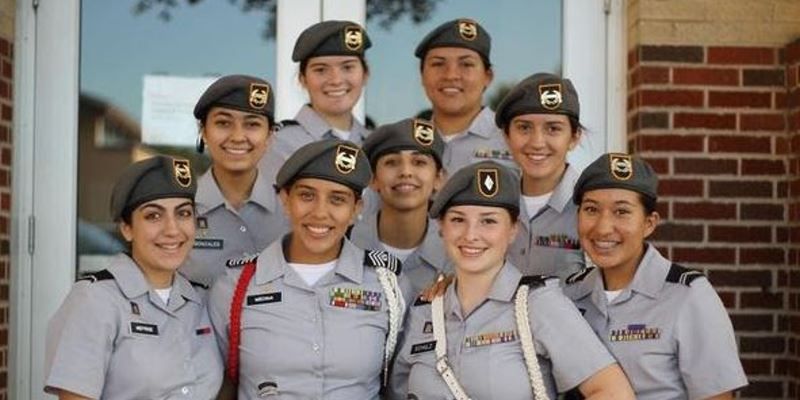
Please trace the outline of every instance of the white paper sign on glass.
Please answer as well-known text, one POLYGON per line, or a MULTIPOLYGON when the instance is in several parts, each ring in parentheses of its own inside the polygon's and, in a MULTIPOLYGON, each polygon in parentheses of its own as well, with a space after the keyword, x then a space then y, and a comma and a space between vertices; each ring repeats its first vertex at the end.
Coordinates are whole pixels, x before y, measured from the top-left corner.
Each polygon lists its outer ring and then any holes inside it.
POLYGON ((197 122, 193 115, 193 109, 198 99, 209 85, 215 81, 218 77, 195 77, 152 75, 144 75, 143 80, 143 98, 141 123, 142 129, 142 143, 150 145, 183 146, 194 146, 198 133, 197 122))

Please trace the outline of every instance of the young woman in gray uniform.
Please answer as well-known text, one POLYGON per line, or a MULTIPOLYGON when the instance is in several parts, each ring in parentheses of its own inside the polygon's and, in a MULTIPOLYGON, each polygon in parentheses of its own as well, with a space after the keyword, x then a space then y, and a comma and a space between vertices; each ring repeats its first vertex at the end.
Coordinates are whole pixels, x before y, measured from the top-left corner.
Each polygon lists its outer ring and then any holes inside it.
POLYGON ((257 167, 270 144, 274 118, 274 98, 271 84, 259 78, 242 75, 231 75, 220 78, 207 88, 195 106, 194 115, 199 122, 198 151, 207 149, 212 162, 208 171, 199 178, 197 196, 197 229, 194 248, 190 256, 191 262, 181 271, 191 279, 209 285, 224 272, 226 260, 256 255, 268 245, 288 231, 288 224, 272 186, 260 176, 273 173, 257 167))
POLYGON ((399 278, 400 262, 385 252, 360 249, 344 237, 347 229, 354 221, 361 206, 360 194, 371 178, 369 163, 360 148, 351 142, 330 138, 303 146, 287 161, 278 173, 276 184, 293 229, 282 240, 274 242, 256 258, 231 263, 227 274, 216 281, 210 295, 210 315, 227 359, 226 379, 235 387, 238 380, 238 399, 377 399, 402 323, 408 290, 407 282, 399 278))
POLYGON ((509 170, 494 162, 481 162, 464 168, 451 177, 431 207, 430 215, 438 220, 447 253, 454 263, 456 278, 443 295, 435 296, 431 304, 420 300, 410 309, 391 380, 391 399, 554 399, 557 393, 577 387, 586 397, 633 399, 633 393, 621 370, 569 300, 562 293, 557 280, 538 276, 523 276, 505 257, 506 250, 513 240, 519 208, 518 178, 509 170))
POLYGON ((523 80, 513 87, 497 107, 495 122, 504 132, 504 136, 513 157, 521 171, 520 231, 508 254, 509 259, 524 273, 556 276, 562 280, 585 267, 585 262, 576 231, 577 206, 571 202, 574 185, 580 173, 567 162, 567 154, 578 145, 583 130, 579 121, 580 111, 578 95, 571 81, 548 73, 538 73, 523 80))
POLYGON ((443 23, 424 37, 415 50, 415 56, 420 59, 420 69, 422 85, 432 107, 431 119, 447 143, 443 155, 444 169, 450 173, 474 162, 491 159, 516 169, 500 132, 494 124, 494 113, 487 107, 483 107, 483 94, 494 78, 490 59, 491 39, 487 31, 474 20, 463 18, 443 23))
POLYGON ((364 52, 372 45, 366 32, 360 25, 350 21, 324 21, 313 25, 302 32, 296 41, 291 60, 299 63, 299 81, 308 94, 309 102, 300 109, 293 120, 285 121, 276 136, 275 142, 264 162, 278 166, 299 148, 306 144, 323 139, 338 138, 360 145, 369 132, 352 114, 353 109, 361 96, 368 79, 368 69, 364 52))
POLYGON ((429 121, 417 119, 406 119, 396 123, 380 126, 364 141, 364 151, 370 161, 373 177, 370 187, 380 196, 380 211, 364 216, 354 227, 349 238, 358 246, 367 249, 378 249, 385 250, 399 258, 403 264, 403 273, 410 282, 415 295, 431 284, 439 273, 451 272, 452 268, 446 257, 436 223, 428 217, 428 208, 434 192, 440 189, 445 179, 441 159, 444 143, 429 121))
POLYGON ((569 278, 565 292, 572 298, 594 330, 622 366, 639 399, 731 399, 733 391, 746 385, 747 381, 739 359, 732 326, 722 302, 703 274, 676 264, 663 257, 655 247, 645 242, 660 221, 655 209, 657 200, 657 178, 651 167, 639 158, 625 154, 612 153, 603 155, 584 170, 576 185, 573 200, 579 205, 578 228, 581 244, 596 266, 569 278))
POLYGON ((46 392, 57 394, 60 400, 85 399, 215 399, 222 380, 223 366, 205 304, 205 289, 192 283, 177 272, 192 246, 195 227, 194 211, 195 181, 188 161, 162 156, 157 156, 131 165, 116 182, 111 201, 111 213, 130 246, 129 252, 115 256, 107 269, 89 275, 76 283, 48 326, 46 353, 46 392))

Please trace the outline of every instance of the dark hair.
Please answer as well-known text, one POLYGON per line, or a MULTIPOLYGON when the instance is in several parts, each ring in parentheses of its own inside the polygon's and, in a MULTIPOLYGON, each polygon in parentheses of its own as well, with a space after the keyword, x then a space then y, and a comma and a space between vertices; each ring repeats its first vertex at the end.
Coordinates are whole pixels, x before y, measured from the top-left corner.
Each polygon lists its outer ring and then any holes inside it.
MULTIPOLYGON (((490 71, 492 69, 492 65, 490 61, 485 57, 484 56, 479 54, 479 56, 483 64, 484 68, 486 71, 490 71)), ((425 54, 421 59, 420 57, 420 64, 419 68, 421 73, 423 72, 425 63, 425 59, 427 54, 427 50, 425 54)))
MULTIPOLYGON (((299 74, 304 76, 310 59, 311 59, 317 56, 310 56, 301 61, 299 65, 299 74)), ((355 55, 359 60, 361 64, 365 74, 369 74, 369 67, 367 62, 363 55, 355 55)))
MULTIPOLYGON (((570 115, 566 115, 568 119, 570 125, 570 129, 572 134, 577 134, 578 131, 585 132, 587 128, 583 125, 582 125, 577 117, 570 115)), ((511 124, 509 120, 502 128, 505 135, 509 135, 509 129, 511 124)), ((560 115, 565 115, 564 113, 560 115)))
POLYGON ((649 215, 656 211, 657 207, 657 199, 646 196, 641 193, 637 193, 639 198, 640 202, 644 208, 646 215, 649 215))

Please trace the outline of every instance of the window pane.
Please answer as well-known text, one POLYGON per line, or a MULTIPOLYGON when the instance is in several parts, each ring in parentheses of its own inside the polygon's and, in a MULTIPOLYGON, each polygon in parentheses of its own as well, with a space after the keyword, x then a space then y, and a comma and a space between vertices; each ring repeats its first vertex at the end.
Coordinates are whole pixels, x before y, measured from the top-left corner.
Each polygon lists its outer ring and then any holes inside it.
POLYGON ((196 99, 215 76, 237 73, 251 74, 275 82, 275 43, 263 37, 267 14, 263 12, 242 13, 240 6, 224 1, 204 1, 192 6, 181 0, 172 11, 169 22, 159 18, 157 8, 138 15, 133 10, 137 1, 82 0, 81 8, 79 132, 78 264, 80 272, 102 268, 105 258, 123 248, 115 226, 109 216, 110 193, 117 177, 126 166, 145 155, 156 153, 177 154, 191 159, 198 174, 207 168, 208 160, 196 154, 193 144, 198 131, 191 110, 196 99), (147 106, 143 107, 145 80, 148 84, 147 106), (158 131, 143 132, 143 126, 163 127, 158 131), (143 108, 150 111, 143 122, 143 108), (142 137, 152 139, 143 144, 142 137))
POLYGON ((476 20, 488 31, 492 38, 491 56, 495 77, 484 98, 489 105, 502 87, 507 88, 523 78, 536 72, 561 72, 562 23, 562 0, 533 1, 523 0, 486 1, 482 0, 446 0, 435 3, 435 8, 429 20, 417 25, 405 15, 387 30, 381 27, 379 21, 369 21, 367 29, 375 45, 367 52, 371 75, 367 88, 366 107, 367 115, 379 124, 392 122, 415 115, 430 106, 420 84, 419 61, 413 54, 416 46, 426 34, 442 23, 456 18, 470 18, 476 20))

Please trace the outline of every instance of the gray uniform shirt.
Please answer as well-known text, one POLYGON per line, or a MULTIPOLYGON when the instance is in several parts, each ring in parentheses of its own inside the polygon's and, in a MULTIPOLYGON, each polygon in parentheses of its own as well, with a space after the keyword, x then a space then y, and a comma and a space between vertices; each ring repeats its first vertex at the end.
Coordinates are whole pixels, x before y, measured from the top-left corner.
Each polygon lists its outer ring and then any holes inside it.
POLYGON ((238 210, 227 204, 210 170, 199 179, 196 198, 197 218, 197 226, 194 247, 187 262, 181 270, 189 279, 208 285, 224 273, 226 260, 248 257, 259 253, 273 241, 278 239, 290 229, 289 224, 274 190, 260 177, 255 180, 250 199, 238 210))
POLYGON ((86 280, 78 281, 48 325, 46 349, 46 391, 62 389, 95 399, 215 399, 222 381, 223 365, 204 302, 205 291, 194 287, 181 274, 176 274, 168 303, 164 305, 161 299, 151 288, 138 266, 126 255, 121 254, 113 258, 107 270, 114 278, 94 281, 86 280))
POLYGON ((577 232, 577 216, 578 206, 572 202, 573 188, 581 172, 568 165, 562 178, 554 190, 547 204, 535 216, 528 215, 524 200, 520 200, 520 228, 514 242, 507 252, 510 261, 520 269, 524 274, 557 276, 562 282, 569 276, 585 267, 584 255, 581 249, 577 232))
MULTIPOLYGON (((384 347, 389 324, 387 303, 375 269, 365 266, 364 251, 345 240, 334 270, 323 276, 312 288, 288 265, 283 252, 283 241, 274 241, 258 258, 255 273, 247 289, 241 316, 241 331, 238 400, 259 399, 259 387, 272 386, 279 399, 377 399, 381 381, 384 347)), ((242 268, 232 268, 216 282, 211 291, 209 309, 213 324, 219 336, 222 352, 227 355, 229 315, 233 292, 242 268)), ((401 276, 399 281, 407 297, 408 285, 401 276)))
POLYGON ((494 113, 489 107, 484 107, 472 122, 467 131, 446 142, 444 153, 442 159, 443 165, 449 175, 453 174, 461 168, 474 163, 490 160, 496 161, 516 171, 520 170, 508 150, 503 131, 496 127, 494 120, 494 113))
POLYGON ((697 277, 689 285, 679 282, 681 275, 670 271, 672 263, 661 255, 654 246, 649 245, 630 285, 609 304, 605 295, 602 275, 596 267, 585 273, 582 279, 568 285, 564 290, 583 312, 584 316, 621 365, 635 390, 637 399, 702 399, 745 386, 747 381, 738 356, 734 334, 730 320, 720 299, 705 277, 697 277))
MULTIPOLYGON (((444 304, 448 361, 458 380, 472 399, 529 399, 533 396, 516 327, 514 312, 514 297, 522 275, 513 265, 506 263, 496 278, 486 300, 468 315, 463 316, 454 285, 450 285, 445 293, 444 304)), ((529 296, 529 315, 534 344, 543 376, 552 399, 557 391, 562 392, 575 387, 598 371, 615 362, 582 318, 577 309, 562 292, 556 279, 551 279, 543 286, 531 290, 529 296)), ((409 310, 401 346, 396 358, 390 382, 390 399, 452 399, 452 394, 434 367, 436 362, 430 303, 418 304, 409 310)))
MULTIPOLYGON (((439 273, 449 273, 453 270, 451 263, 446 256, 443 243, 439 235, 438 224, 433 220, 428 220, 426 232, 422 242, 415 251, 402 262, 403 274, 410 283, 413 295, 415 296, 432 284, 439 273)), ((378 214, 365 215, 353 228, 350 238, 353 243, 360 248, 386 251, 380 241, 378 230, 378 214)))
MULTIPOLYGON (((332 127, 307 103, 298 112, 294 120, 297 124, 287 124, 276 133, 266 155, 262 159, 259 165, 261 170, 268 173, 264 175, 270 185, 274 184, 276 174, 278 170, 289 157, 298 149, 304 145, 324 139, 337 138, 332 132, 332 127)), ((360 146, 370 131, 361 124, 354 116, 348 140, 360 146)))

